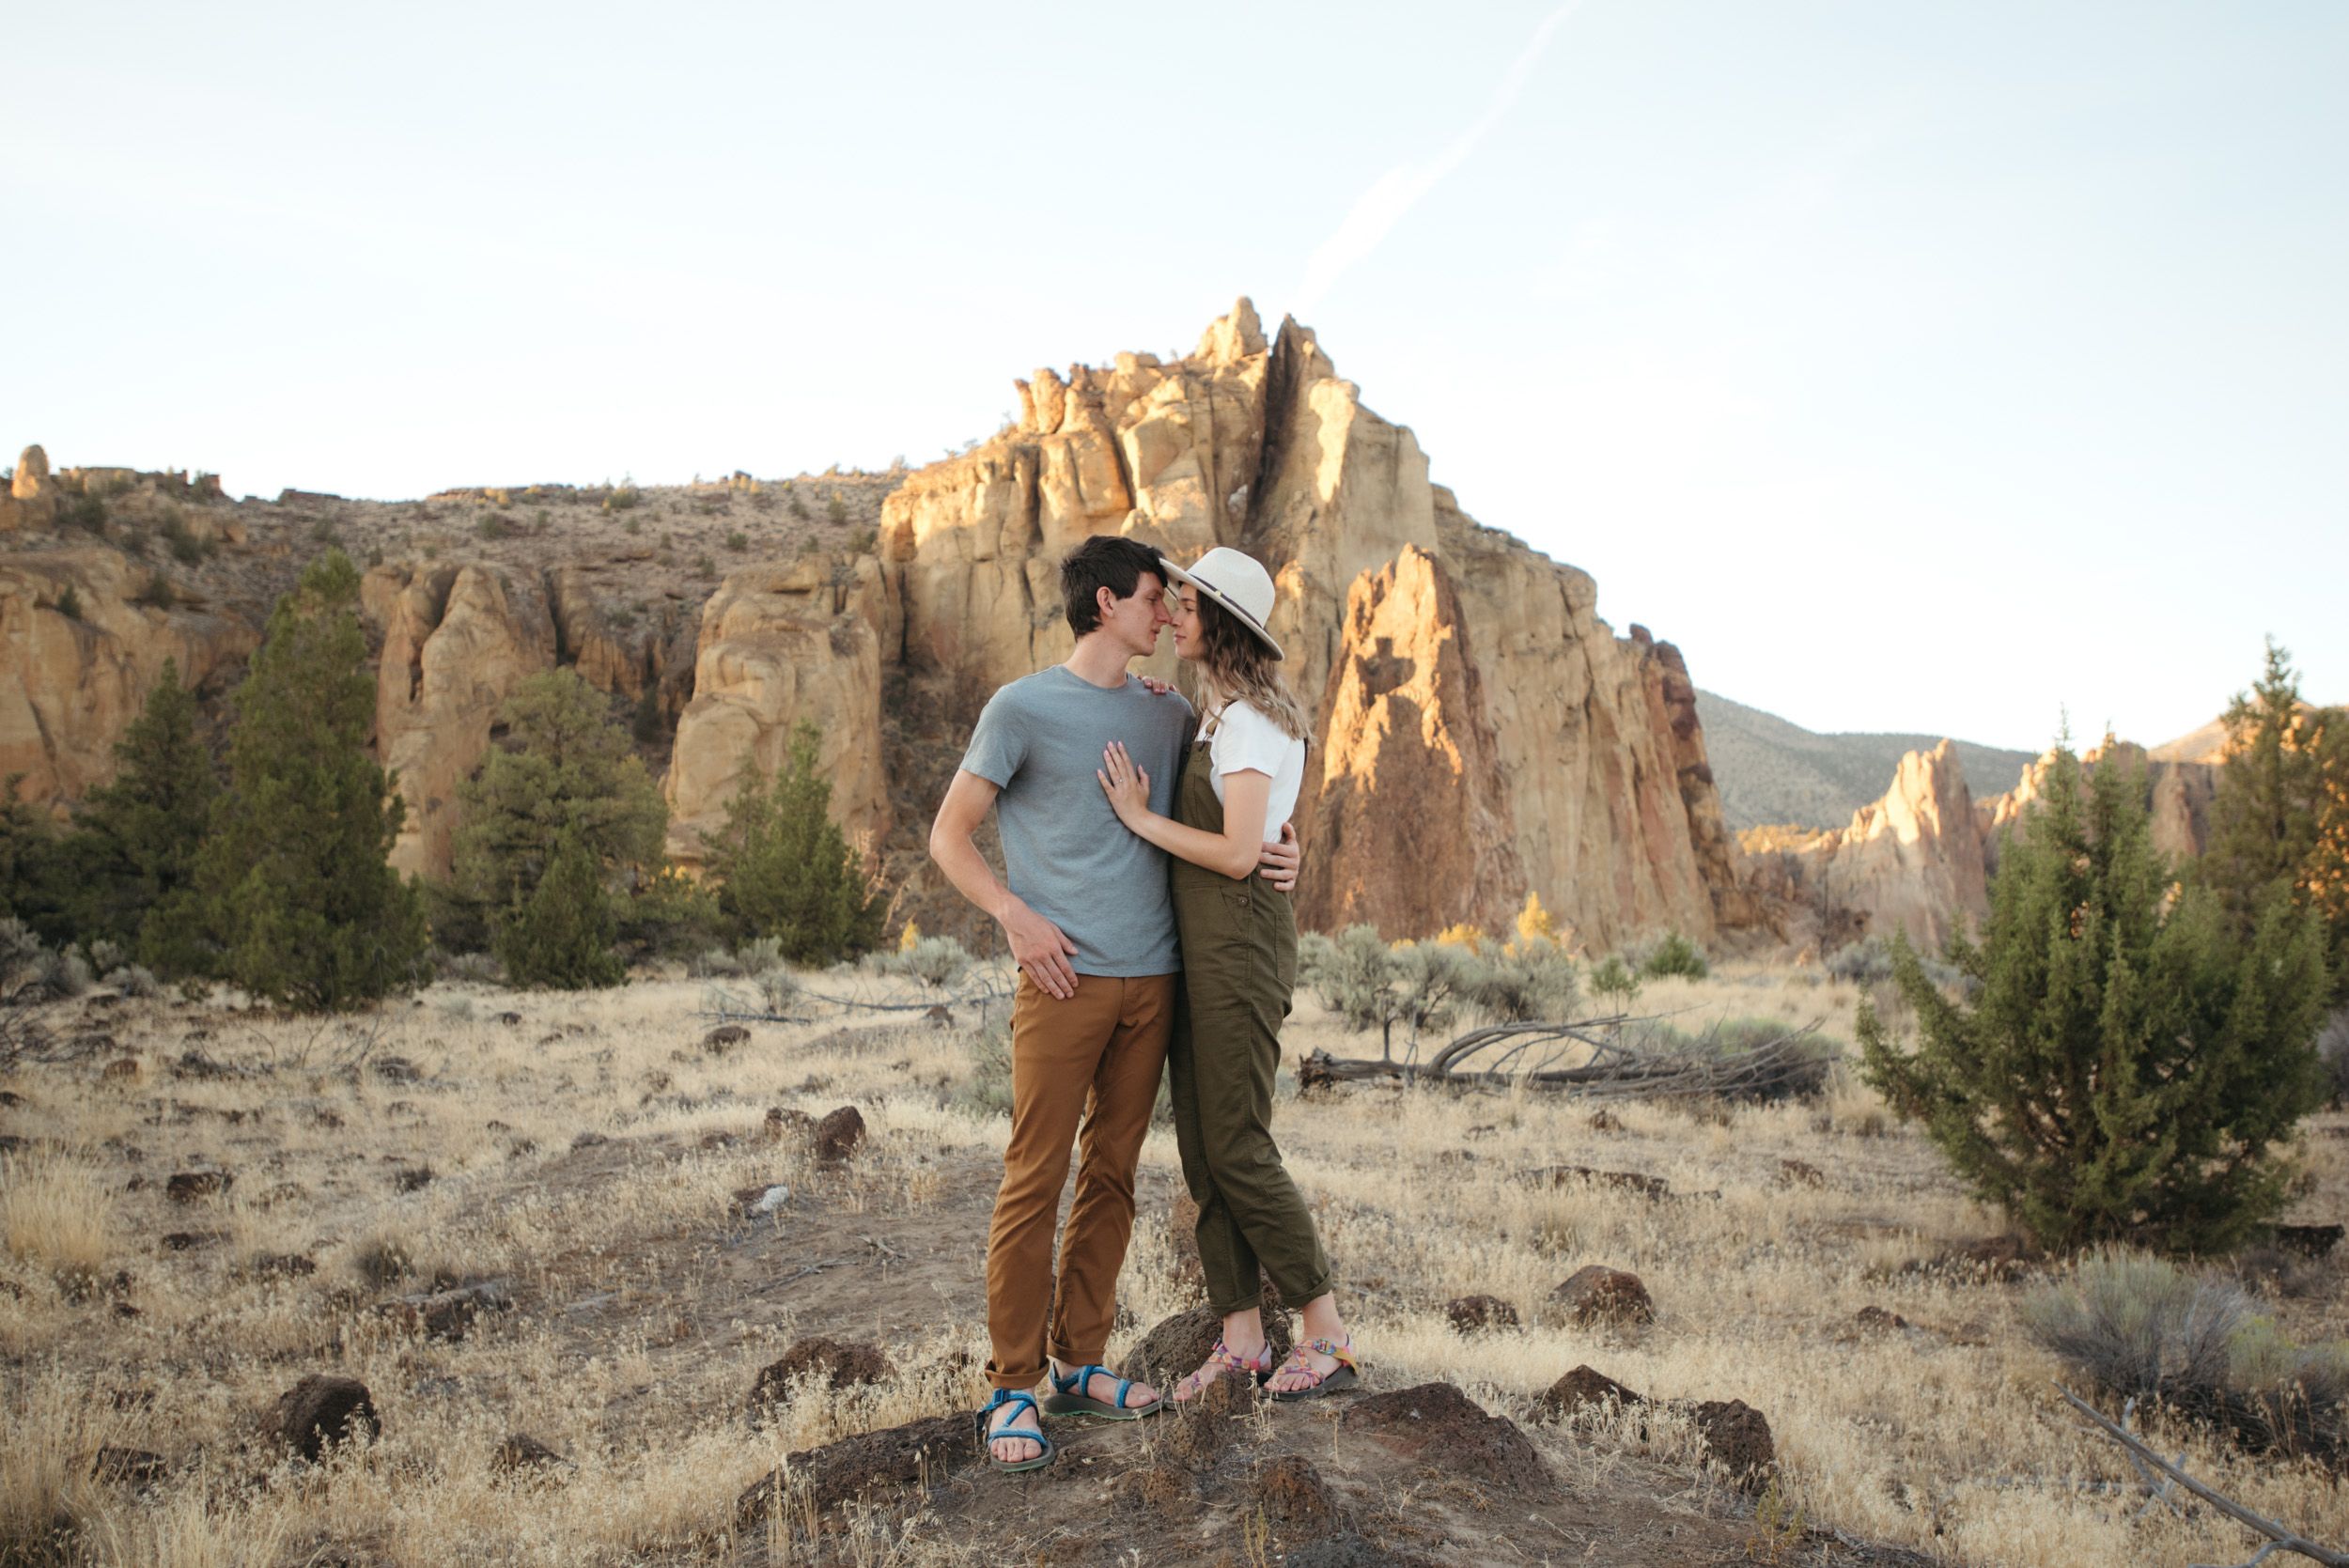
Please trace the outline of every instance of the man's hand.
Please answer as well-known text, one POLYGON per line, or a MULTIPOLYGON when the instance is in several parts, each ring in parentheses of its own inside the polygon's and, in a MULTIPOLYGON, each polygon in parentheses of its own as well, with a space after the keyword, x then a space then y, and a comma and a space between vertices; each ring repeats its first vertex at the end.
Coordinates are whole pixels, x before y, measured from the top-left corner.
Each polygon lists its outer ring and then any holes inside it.
POLYGON ((1285 893, 1292 892, 1298 878, 1301 857, 1293 822, 1283 822, 1279 842, 1266 844, 1260 853, 1260 874, 1276 891, 1285 893))
POLYGON ((1149 675, 1136 675, 1143 685, 1154 695, 1164 695, 1177 691, 1173 684, 1149 675))
POLYGON ((1038 914, 1023 902, 1016 901, 1001 920, 1017 966, 1049 995, 1063 1001, 1076 995, 1077 978, 1068 961, 1077 952, 1076 946, 1057 924, 1038 914))

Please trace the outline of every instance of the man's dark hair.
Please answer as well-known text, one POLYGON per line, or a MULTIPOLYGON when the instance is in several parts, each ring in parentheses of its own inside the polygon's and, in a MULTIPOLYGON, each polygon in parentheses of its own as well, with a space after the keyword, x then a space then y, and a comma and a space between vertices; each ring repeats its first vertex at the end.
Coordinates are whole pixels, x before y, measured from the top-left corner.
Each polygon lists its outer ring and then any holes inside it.
POLYGON ((1123 536, 1093 535, 1069 552, 1060 564, 1066 619, 1078 638, 1096 629, 1100 622, 1097 590, 1107 586, 1118 599, 1129 598, 1137 590, 1140 579, 1144 573, 1165 582, 1157 551, 1123 536))

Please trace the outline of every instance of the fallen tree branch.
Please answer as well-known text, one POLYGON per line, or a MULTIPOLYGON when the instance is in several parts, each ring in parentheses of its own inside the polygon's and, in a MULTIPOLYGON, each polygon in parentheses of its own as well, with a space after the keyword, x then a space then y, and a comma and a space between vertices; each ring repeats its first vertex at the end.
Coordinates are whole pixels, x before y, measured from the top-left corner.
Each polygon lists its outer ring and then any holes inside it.
POLYGON ((1695 1037, 1641 1035, 1638 1026, 1656 1025, 1658 1018, 1615 1016, 1567 1022, 1515 1023, 1478 1028, 1457 1037, 1423 1061, 1338 1058, 1316 1048, 1299 1065, 1299 1087, 1312 1089, 1345 1081, 1389 1079, 1408 1082, 1501 1088, 1520 1085, 1592 1098, 1638 1097, 1775 1098, 1809 1091, 1824 1072, 1825 1061, 1812 1040, 1819 1025, 1814 1022, 1750 1045, 1722 1046, 1715 1033, 1695 1037))
MULTIPOLYGON (((2329 1568, 2349 1568, 2349 1552, 2326 1547, 2257 1514, 2192 1478, 2179 1465, 2164 1459, 2146 1444, 2058 1383, 2057 1389, 2066 1402, 2088 1418, 2105 1435, 2123 1447, 2134 1460, 2148 1464, 2229 1517, 2269 1537, 2269 1544, 2238 1568, 2252 1568, 2279 1549, 2297 1553, 2329 1568)), ((2212 1568, 2199 1563, 2193 1568, 2212 1568)))

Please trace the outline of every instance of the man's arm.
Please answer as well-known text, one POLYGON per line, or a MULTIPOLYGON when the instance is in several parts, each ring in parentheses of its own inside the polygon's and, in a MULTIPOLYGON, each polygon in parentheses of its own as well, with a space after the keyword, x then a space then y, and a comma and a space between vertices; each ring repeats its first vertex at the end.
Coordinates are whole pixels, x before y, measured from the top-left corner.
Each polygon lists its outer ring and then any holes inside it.
POLYGON ((1068 961, 1077 947, 1055 924, 1040 916, 997 879, 972 838, 999 793, 999 785, 977 774, 958 769, 934 820, 928 842, 929 854, 959 893, 1002 925, 1017 965, 1051 997, 1064 1000, 1076 994, 1076 976, 1068 961))

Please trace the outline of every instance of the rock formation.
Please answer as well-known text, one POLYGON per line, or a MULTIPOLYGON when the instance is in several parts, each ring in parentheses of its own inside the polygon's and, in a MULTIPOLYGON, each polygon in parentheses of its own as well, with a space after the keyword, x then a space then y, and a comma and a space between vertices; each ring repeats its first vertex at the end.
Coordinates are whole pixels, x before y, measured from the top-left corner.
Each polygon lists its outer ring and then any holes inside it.
POLYGON ((218 688, 223 672, 241 661, 257 644, 257 628, 244 618, 187 602, 165 609, 144 602, 155 569, 104 545, 83 545, 0 556, 0 779, 14 777, 17 799, 39 802, 69 801, 114 776, 114 744, 139 711, 167 659, 177 661, 182 682, 200 691, 218 688))
POLYGON ((1951 741, 1944 739, 1932 751, 1907 753, 1883 800, 1859 809, 1843 830, 1754 829, 1742 837, 1750 887, 1812 910, 1823 946, 1865 935, 1904 931, 1923 949, 1936 950, 1962 924, 1968 928, 1988 910, 1982 832, 1970 792, 1951 741))
MULTIPOLYGON (((2211 760, 2170 760, 2155 756, 2139 744, 2109 738, 2081 754, 2082 768, 2089 772, 2110 762, 2143 773, 2155 847, 2176 861, 2199 856, 2206 843, 2208 812, 2222 762, 2211 760)), ((1995 872, 2001 839, 2042 798, 2054 753, 2048 753, 2025 768, 2013 790, 1977 802, 1976 812, 1986 865, 1995 872)))
POLYGON ((382 639, 378 672, 376 750, 408 805, 401 833, 392 854, 393 864, 404 873, 445 875, 457 815, 457 787, 477 768, 493 737, 498 711, 520 680, 554 664, 556 639, 551 613, 533 584, 519 584, 482 566, 447 564, 425 567, 389 566, 371 568, 362 582, 362 612, 382 639))

